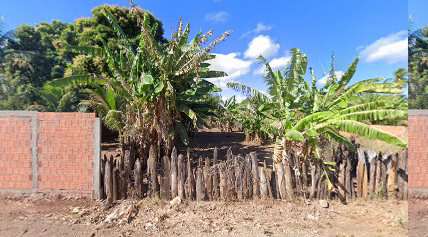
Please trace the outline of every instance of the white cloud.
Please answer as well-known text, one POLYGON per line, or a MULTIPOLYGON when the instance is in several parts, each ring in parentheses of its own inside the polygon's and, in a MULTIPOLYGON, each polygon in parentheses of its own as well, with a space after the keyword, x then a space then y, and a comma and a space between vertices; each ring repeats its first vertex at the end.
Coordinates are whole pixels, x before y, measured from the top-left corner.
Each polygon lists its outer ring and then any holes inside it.
POLYGON ((260 56, 261 55, 267 58, 277 53, 280 47, 280 45, 279 44, 274 42, 269 36, 265 35, 259 35, 252 39, 252 40, 249 44, 247 49, 244 54, 245 58, 256 58, 260 56))
POLYGON ((383 37, 377 40, 363 49, 361 53, 362 58, 367 62, 384 61, 388 63, 407 62, 408 46, 407 31, 402 31, 383 37))
POLYGON ((213 78, 206 79, 223 89, 227 88, 227 82, 231 82, 240 77, 249 73, 251 69, 251 61, 244 60, 239 58, 239 53, 230 53, 228 54, 214 54, 217 56, 213 59, 208 61, 210 64, 210 69, 217 71, 223 71, 229 75, 225 77, 213 78))
POLYGON ((247 37, 249 35, 255 33, 253 34, 258 34, 264 32, 270 31, 272 28, 272 26, 264 24, 264 23, 259 22, 253 30, 248 31, 241 35, 241 38, 247 37))
POLYGON ((254 30, 255 33, 259 33, 267 31, 270 31, 272 28, 272 26, 263 24, 264 23, 257 23, 256 28, 254 30))
MULTIPOLYGON (((329 75, 330 74, 326 74, 326 75, 321 78, 321 79, 316 82, 316 85, 321 87, 325 85, 327 82, 329 75)), ((342 71, 335 71, 336 78, 339 79, 344 75, 344 72, 342 71)))
POLYGON ((223 11, 218 11, 220 12, 209 13, 205 15, 205 19, 209 21, 217 22, 221 22, 222 23, 226 22, 229 16, 229 14, 227 12, 223 11))
MULTIPOLYGON (((270 61, 269 64, 274 71, 282 68, 289 64, 291 57, 287 56, 282 56, 284 57, 275 58, 270 61)), ((252 73, 258 75, 263 75, 265 72, 265 66, 261 66, 252 73)))

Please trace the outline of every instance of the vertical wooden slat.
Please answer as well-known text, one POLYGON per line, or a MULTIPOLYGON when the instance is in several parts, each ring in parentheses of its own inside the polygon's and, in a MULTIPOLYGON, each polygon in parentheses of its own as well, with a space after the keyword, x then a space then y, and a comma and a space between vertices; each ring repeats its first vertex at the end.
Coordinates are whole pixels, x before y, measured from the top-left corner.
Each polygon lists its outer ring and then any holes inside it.
POLYGON ((287 198, 290 200, 294 200, 295 196, 293 184, 292 175, 292 169, 288 159, 285 156, 282 161, 283 166, 284 168, 285 186, 286 186, 287 198))
POLYGON ((204 188, 203 173, 201 167, 198 167, 196 173, 196 199, 197 201, 201 201, 204 200, 205 196, 204 192, 204 188))
POLYGON ((383 156, 382 153, 378 153, 378 154, 376 158, 376 185, 375 183, 376 189, 376 196, 379 197, 380 197, 383 189, 382 179, 383 175, 382 165, 383 161, 382 163, 383 156))
POLYGON ((268 170, 267 164, 265 159, 263 165, 263 170, 265 174, 266 179, 266 183, 268 190, 268 198, 273 198, 272 186, 271 185, 272 176, 272 172, 269 168, 268 170))
POLYGON ((368 181, 369 177, 368 168, 369 162, 368 164, 368 159, 366 156, 363 163, 364 165, 363 171, 364 173, 363 179, 362 196, 365 199, 369 198, 368 197, 368 193, 369 185, 368 181))
POLYGON ((251 160, 252 170, 253 194, 253 199, 259 198, 260 192, 260 184, 259 173, 257 156, 256 152, 251 152, 250 154, 251 160))
MULTIPOLYGON (((311 199, 315 199, 317 197, 318 183, 319 177, 317 169, 317 165, 315 161, 312 161, 311 164, 311 184, 310 197, 311 199)), ((284 182, 284 186, 283 191, 284 189, 284 194, 280 194, 284 196, 283 199, 285 199, 285 179, 284 182)), ((280 164, 283 168, 282 163, 280 163, 280 164)))
POLYGON ((190 157, 190 153, 188 151, 187 160, 187 178, 185 184, 185 186, 186 198, 190 200, 194 200, 195 196, 195 182, 194 175, 192 169, 192 161, 190 157))
POLYGON ((373 157, 371 157, 370 164, 370 171, 369 188, 369 195, 372 199, 375 196, 376 192, 376 183, 377 161, 377 157, 376 155, 373 157))
POLYGON ((101 184, 100 199, 104 199, 106 198, 105 183, 105 167, 106 155, 104 155, 104 158, 101 158, 100 163, 100 176, 101 184))
POLYGON ((149 149, 148 168, 149 175, 150 179, 150 185, 151 185, 150 189, 150 193, 152 198, 160 198, 159 189, 158 179, 157 170, 157 151, 156 146, 157 145, 151 144, 149 149))
POLYGON ((107 205, 111 205, 113 200, 113 182, 111 164, 109 159, 108 158, 105 163, 105 175, 104 179, 105 189, 107 200, 107 205))
POLYGON ((180 197, 183 201, 185 197, 184 186, 184 182, 185 174, 183 173, 184 169, 184 158, 182 154, 180 154, 178 155, 177 166, 177 175, 178 183, 177 192, 179 197, 180 197))
POLYGON ((218 151, 217 147, 214 148, 213 157, 213 164, 212 173, 213 189, 212 194, 213 192, 213 199, 215 200, 219 199, 220 195, 219 185, 219 181, 218 164, 218 151))
POLYGON ((171 163, 170 167, 171 179, 171 194, 172 198, 175 198, 178 194, 178 180, 177 161, 177 152, 175 147, 174 147, 171 154, 171 163))
POLYGON ((264 200, 267 199, 268 195, 268 193, 267 180, 265 175, 264 168, 263 166, 259 167, 258 166, 260 181, 260 198, 264 200))
POLYGON ((213 179, 212 181, 211 167, 210 160, 207 156, 205 159, 205 164, 203 172, 204 172, 205 189, 206 191, 207 199, 211 201, 213 200, 213 179))
POLYGON ((363 197, 363 188, 365 169, 365 159, 364 152, 360 149, 358 149, 358 153, 357 178, 357 195, 359 198, 363 197))
POLYGON ((170 171, 171 167, 170 166, 170 162, 168 156, 163 156, 162 161, 162 172, 160 188, 160 193, 161 199, 168 200, 171 198, 171 194, 170 189, 171 191, 170 178, 171 176, 170 171))
POLYGON ((398 177, 400 194, 400 198, 403 200, 407 200, 408 196, 408 180, 407 161, 407 150, 400 152, 399 157, 399 171, 397 171, 398 177))
POLYGON ((346 178, 347 160, 343 155, 343 154, 341 150, 340 152, 342 153, 341 155, 341 159, 339 165, 338 176, 338 180, 339 198, 344 201, 346 202, 347 195, 346 192, 347 192, 346 187, 346 182, 347 182, 346 178))
POLYGON ((248 153, 246 156, 245 164, 246 174, 246 179, 247 187, 248 191, 247 196, 248 199, 251 199, 253 195, 253 184, 252 171, 252 167, 251 162, 252 164, 251 157, 248 153))
POLYGON ((119 186, 119 175, 118 170, 115 164, 112 171, 112 181, 113 191, 112 200, 115 201, 120 199, 119 192, 120 187, 119 186))
MULTIPOLYGON (((284 168, 283 164, 280 162, 278 163, 274 162, 277 185, 277 190, 278 198, 282 199, 286 199, 286 188, 285 183, 284 168)), ((314 175, 311 176, 314 177, 314 175)))
POLYGON ((226 200, 227 186, 227 172, 226 167, 224 163, 225 162, 223 162, 219 164, 219 173, 220 183, 219 187, 220 195, 220 199, 224 201, 226 200))
POLYGON ((397 176, 398 154, 396 154, 391 156, 390 166, 388 172, 387 188, 388 192, 388 198, 391 199, 395 199, 397 195, 397 191, 398 187, 397 182, 397 176))

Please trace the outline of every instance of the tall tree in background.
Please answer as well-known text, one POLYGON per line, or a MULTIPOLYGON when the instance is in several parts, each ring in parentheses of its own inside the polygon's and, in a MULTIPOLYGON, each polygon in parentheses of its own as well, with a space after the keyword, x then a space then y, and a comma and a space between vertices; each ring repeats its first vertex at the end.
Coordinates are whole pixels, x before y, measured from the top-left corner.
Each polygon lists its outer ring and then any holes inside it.
POLYGON ((409 33, 409 66, 409 109, 428 109, 428 27, 409 33))
MULTIPOLYGON (((13 35, 14 43, 7 41, 3 48, 4 59, 0 65, 0 72, 5 79, 0 90, 0 94, 3 98, 0 102, 0 109, 16 109, 73 111, 77 110, 78 98, 67 106, 59 107, 46 106, 46 102, 40 90, 44 83, 59 78, 72 75, 78 72, 99 73, 107 74, 106 63, 99 57, 84 54, 77 48, 84 48, 103 45, 103 42, 108 42, 112 48, 116 45, 114 41, 115 35, 113 28, 103 13, 107 9, 118 19, 118 23, 130 39, 137 41, 140 34, 139 26, 145 11, 138 8, 131 9, 120 7, 103 5, 93 9, 91 18, 82 18, 71 24, 67 24, 56 21, 49 23, 41 23, 35 26, 22 25, 15 29, 13 35)), ((162 41, 163 30, 161 22, 148 13, 149 24, 153 25, 154 34, 157 40, 162 41)), ((80 96, 77 91, 73 97, 70 92, 70 98, 80 96)))

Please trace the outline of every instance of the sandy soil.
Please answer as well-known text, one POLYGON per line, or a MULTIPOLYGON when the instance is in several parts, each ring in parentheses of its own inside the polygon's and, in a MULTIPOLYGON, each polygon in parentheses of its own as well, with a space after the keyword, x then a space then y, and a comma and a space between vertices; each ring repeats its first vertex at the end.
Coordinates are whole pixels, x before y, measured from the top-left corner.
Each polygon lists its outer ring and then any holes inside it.
POLYGON ((329 208, 322 208, 318 202, 310 203, 293 203, 281 201, 227 202, 186 202, 172 206, 167 202, 156 201, 148 199, 139 202, 130 200, 117 203, 116 206, 106 209, 103 203, 82 199, 73 199, 38 197, 33 196, 27 197, 0 197, 0 236, 175 236, 338 236, 407 236, 407 202, 387 201, 370 201, 366 202, 358 201, 345 205, 335 202, 331 202, 329 208), (107 222, 108 215, 120 209, 127 208, 134 205, 138 212, 132 217, 128 223, 126 218, 107 222))

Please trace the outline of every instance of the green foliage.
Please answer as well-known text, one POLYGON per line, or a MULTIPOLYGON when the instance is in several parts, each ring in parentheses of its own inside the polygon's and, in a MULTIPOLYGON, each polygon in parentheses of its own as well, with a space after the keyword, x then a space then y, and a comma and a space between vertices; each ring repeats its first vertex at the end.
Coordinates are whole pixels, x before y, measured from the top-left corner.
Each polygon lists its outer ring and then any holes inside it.
POLYGON ((428 109, 428 42, 428 28, 424 28, 416 31, 409 34, 409 66, 408 64, 409 72, 409 109, 428 109))
POLYGON ((386 80, 382 78, 369 79, 350 84, 351 80, 357 69, 358 59, 354 60, 340 79, 335 76, 334 57, 332 59, 331 69, 326 83, 322 88, 315 87, 316 79, 311 68, 311 85, 305 79, 306 70, 308 63, 307 56, 297 49, 292 49, 291 54, 291 63, 282 71, 273 71, 265 59, 260 58, 266 69, 265 81, 268 88, 268 96, 254 89, 238 83, 230 83, 229 87, 241 92, 248 97, 245 104, 247 107, 264 108, 262 113, 257 113, 258 109, 253 109, 251 116, 243 110, 238 110, 246 120, 240 120, 244 129, 253 132, 256 128, 259 134, 267 132, 268 136, 277 139, 282 137, 291 142, 302 143, 310 147, 306 149, 314 151, 321 144, 323 139, 329 139, 352 147, 351 141, 343 133, 349 133, 368 138, 379 140, 402 147, 406 147, 406 142, 392 135, 369 126, 373 124, 399 124, 407 119, 407 102, 402 93, 406 83, 406 72, 402 69, 397 70, 394 80, 386 80), (249 120, 258 124, 257 128, 250 126, 249 120), (254 100, 258 97, 266 99, 263 100, 254 100))
POLYGON ((112 49, 116 47, 115 31, 105 14, 106 9, 117 19, 117 23, 131 41, 137 41, 140 34, 139 24, 145 14, 151 31, 155 33, 156 40, 164 41, 162 25, 158 20, 144 10, 137 8, 130 9, 121 7, 104 5, 95 8, 92 12, 92 17, 79 19, 70 25, 57 21, 50 23, 41 23, 34 26, 22 25, 15 29, 11 40, 5 40, 4 36, 0 36, 0 74, 5 79, 0 81, 0 109, 25 109, 29 108, 47 111, 59 111, 63 109, 67 111, 77 110, 80 99, 88 99, 85 93, 75 91, 63 95, 74 103, 70 103, 64 100, 62 104, 74 105, 67 108, 52 107, 53 101, 47 102, 41 89, 45 83, 58 78, 68 77, 87 73, 104 77, 110 76, 105 61, 100 57, 92 56, 82 52, 80 48, 90 48, 103 45, 106 41, 112 49))

